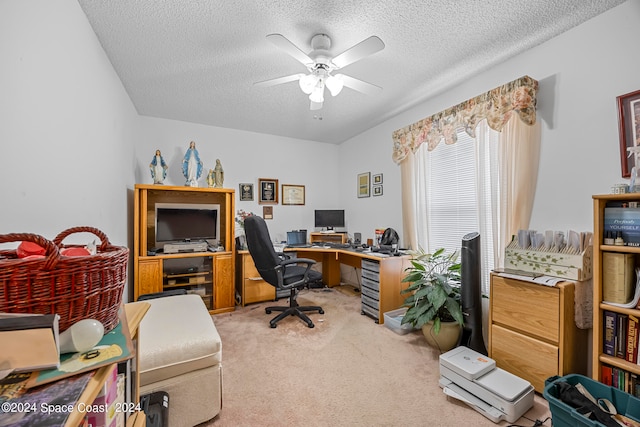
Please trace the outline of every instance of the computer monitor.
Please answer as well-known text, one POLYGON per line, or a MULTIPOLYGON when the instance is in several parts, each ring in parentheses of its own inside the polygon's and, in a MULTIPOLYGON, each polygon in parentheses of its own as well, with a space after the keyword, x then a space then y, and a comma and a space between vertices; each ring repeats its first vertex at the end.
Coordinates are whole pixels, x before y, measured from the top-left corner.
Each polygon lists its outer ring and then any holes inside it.
POLYGON ((314 223, 315 228, 321 228, 332 229, 335 227, 345 227, 345 210, 315 210, 314 223))
POLYGON ((306 244, 307 240, 307 231, 305 230, 298 230, 296 231, 288 231, 287 234, 287 245, 299 245, 306 244))

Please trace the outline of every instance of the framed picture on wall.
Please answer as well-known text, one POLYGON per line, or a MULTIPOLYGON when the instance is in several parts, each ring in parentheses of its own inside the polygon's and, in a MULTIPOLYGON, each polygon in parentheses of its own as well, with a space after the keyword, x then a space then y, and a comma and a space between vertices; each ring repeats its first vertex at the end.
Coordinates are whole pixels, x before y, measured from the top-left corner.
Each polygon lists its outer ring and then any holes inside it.
POLYGON ((273 218, 273 206, 263 206, 263 219, 268 220, 274 219, 273 218))
POLYGON ((373 192, 373 196, 379 196, 383 195, 383 186, 381 185, 374 185, 372 186, 373 192))
POLYGON ((254 199, 254 184, 250 183, 240 183, 239 186, 239 200, 242 201, 253 201, 254 199))
POLYGON ((368 197, 370 196, 370 172, 362 173, 357 175, 357 189, 359 198, 368 197))
POLYGON ((635 158, 640 159, 640 152, 637 154, 628 149, 636 147, 640 150, 640 90, 617 97, 618 109, 618 117, 620 145, 621 173, 623 178, 629 178, 631 175, 631 170, 635 162, 635 158))
POLYGON ((258 202, 261 204, 278 204, 278 180, 276 179, 261 178, 258 180, 259 188, 259 197, 258 202))
POLYGON ((282 184, 282 205, 305 205, 305 185, 296 185, 282 184))
POLYGON ((381 173, 377 174, 374 174, 372 177, 372 184, 375 185, 379 185, 383 183, 383 174, 381 173))

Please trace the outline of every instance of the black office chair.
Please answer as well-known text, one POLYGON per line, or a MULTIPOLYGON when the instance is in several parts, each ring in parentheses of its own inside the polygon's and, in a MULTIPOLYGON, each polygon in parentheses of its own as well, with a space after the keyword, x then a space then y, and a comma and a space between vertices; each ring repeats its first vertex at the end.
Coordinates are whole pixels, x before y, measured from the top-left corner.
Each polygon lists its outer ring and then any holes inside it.
POLYGON ((313 328, 314 324, 304 312, 315 311, 324 314, 323 308, 316 306, 299 306, 296 300, 299 290, 307 286, 309 282, 321 280, 322 274, 310 269, 315 261, 303 258, 289 258, 283 255, 278 255, 273 246, 266 223, 262 217, 253 215, 246 218, 244 223, 245 233, 248 249, 258 272, 265 281, 277 289, 290 290, 289 306, 278 306, 268 307, 264 310, 269 314, 273 311, 281 311, 281 313, 270 321, 270 327, 275 328, 280 320, 290 315, 294 315, 306 322, 309 328, 313 328), (297 264, 307 264, 303 266, 297 264))

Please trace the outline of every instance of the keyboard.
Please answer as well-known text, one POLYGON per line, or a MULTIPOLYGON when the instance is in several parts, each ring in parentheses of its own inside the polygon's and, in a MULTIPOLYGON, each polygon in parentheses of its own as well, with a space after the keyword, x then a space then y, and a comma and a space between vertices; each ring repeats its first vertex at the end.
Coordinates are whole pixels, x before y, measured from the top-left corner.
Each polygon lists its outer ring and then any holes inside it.
POLYGON ((347 243, 324 242, 314 242, 315 247, 316 246, 323 247, 328 247, 338 249, 349 249, 352 247, 351 244, 347 243))
POLYGON ((312 246, 310 244, 302 243, 295 243, 293 244, 287 244, 286 247, 289 248, 308 248, 312 246))

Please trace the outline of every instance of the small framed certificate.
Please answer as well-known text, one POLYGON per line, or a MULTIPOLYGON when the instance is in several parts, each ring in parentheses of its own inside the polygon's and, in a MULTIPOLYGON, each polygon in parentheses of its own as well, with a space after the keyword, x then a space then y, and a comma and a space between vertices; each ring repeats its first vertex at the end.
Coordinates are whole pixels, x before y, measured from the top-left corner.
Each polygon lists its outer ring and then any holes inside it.
POLYGON ((282 192, 281 190, 282 198, 282 205, 305 205, 305 185, 298 185, 282 184, 282 192))

